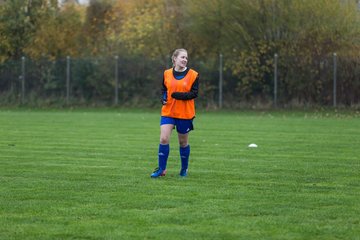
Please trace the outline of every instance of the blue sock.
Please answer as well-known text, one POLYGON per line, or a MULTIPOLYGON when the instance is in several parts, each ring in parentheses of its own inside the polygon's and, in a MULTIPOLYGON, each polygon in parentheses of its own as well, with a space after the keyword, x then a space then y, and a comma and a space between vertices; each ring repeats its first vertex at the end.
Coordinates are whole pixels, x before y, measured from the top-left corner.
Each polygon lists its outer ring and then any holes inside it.
POLYGON ((169 144, 164 145, 160 144, 159 143, 158 160, 159 168, 163 169, 164 170, 166 169, 167 161, 169 154, 169 144))
POLYGON ((190 152, 190 145, 189 145, 185 147, 180 147, 180 151, 181 163, 182 169, 188 169, 189 158, 190 152))

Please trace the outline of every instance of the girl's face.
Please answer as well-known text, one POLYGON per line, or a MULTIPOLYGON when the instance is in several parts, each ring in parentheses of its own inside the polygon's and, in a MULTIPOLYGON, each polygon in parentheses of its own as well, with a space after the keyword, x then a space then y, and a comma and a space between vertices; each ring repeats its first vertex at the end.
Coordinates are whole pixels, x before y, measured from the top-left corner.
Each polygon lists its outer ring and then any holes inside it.
POLYGON ((177 70, 184 70, 186 68, 188 60, 188 57, 187 52, 181 51, 174 59, 174 63, 176 71, 177 70))

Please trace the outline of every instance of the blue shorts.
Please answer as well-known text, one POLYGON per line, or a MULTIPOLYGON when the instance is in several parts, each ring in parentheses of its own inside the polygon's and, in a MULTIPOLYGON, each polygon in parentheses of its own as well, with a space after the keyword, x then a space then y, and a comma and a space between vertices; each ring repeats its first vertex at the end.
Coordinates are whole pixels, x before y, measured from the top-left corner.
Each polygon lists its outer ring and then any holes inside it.
POLYGON ((193 120, 180 119, 168 117, 161 116, 160 126, 166 124, 173 124, 175 129, 175 125, 176 127, 177 132, 181 134, 185 134, 191 131, 192 130, 194 130, 193 124, 193 120))

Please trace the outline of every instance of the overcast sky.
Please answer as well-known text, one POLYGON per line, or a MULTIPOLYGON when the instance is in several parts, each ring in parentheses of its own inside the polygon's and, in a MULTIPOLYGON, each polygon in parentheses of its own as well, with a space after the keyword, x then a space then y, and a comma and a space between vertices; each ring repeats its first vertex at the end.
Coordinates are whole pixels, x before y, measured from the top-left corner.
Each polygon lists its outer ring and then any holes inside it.
POLYGON ((84 4, 88 4, 89 0, 79 0, 79 3, 84 4))

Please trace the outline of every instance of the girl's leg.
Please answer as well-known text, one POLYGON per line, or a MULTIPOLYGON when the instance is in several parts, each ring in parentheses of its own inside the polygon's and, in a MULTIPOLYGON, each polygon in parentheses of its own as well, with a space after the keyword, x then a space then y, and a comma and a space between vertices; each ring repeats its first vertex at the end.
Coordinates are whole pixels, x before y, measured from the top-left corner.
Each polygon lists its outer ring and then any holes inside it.
POLYGON ((180 148, 181 166, 180 176, 186 176, 187 174, 188 165, 189 161, 190 150, 190 146, 188 142, 189 133, 183 134, 182 134, 178 133, 178 136, 180 148))
POLYGON ((167 161, 169 154, 169 143, 171 134, 174 127, 174 125, 172 124, 164 124, 160 126, 160 142, 158 152, 158 168, 155 172, 151 174, 151 177, 157 177, 164 176, 166 173, 166 169, 167 161))
POLYGON ((158 155, 159 168, 163 170, 165 170, 166 169, 167 161, 169 154, 169 146, 170 138, 174 125, 172 124, 165 124, 161 126, 160 141, 158 155))
POLYGON ((170 140, 170 138, 172 131, 174 127, 174 125, 172 124, 164 124, 160 126, 160 144, 165 145, 169 144, 170 140))

